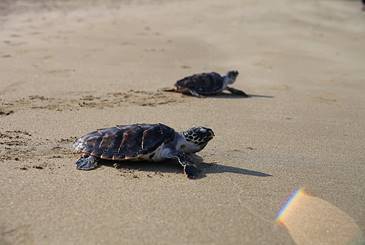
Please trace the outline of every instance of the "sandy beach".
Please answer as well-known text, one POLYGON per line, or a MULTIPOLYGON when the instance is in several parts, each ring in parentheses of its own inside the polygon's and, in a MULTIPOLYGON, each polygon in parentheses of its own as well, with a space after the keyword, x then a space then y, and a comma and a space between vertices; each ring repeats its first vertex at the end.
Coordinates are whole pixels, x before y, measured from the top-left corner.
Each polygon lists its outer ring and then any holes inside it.
POLYGON ((284 0, 270 1, 254 0, 144 1, 86 0, 68 1, 25 0, 21 1, 1 1, 0 9, 0 244, 290 244, 361 244, 365 226, 365 47, 365 13, 361 11, 361 1, 314 1, 284 0), (70 149, 75 138, 98 128, 141 122, 166 124, 180 131, 198 125, 212 128, 216 136, 199 155, 204 159, 200 166, 204 174, 202 179, 190 180, 183 174, 182 167, 172 161, 159 164, 141 163, 127 163, 120 169, 102 166, 92 171, 77 171, 74 164, 78 157, 70 149), (250 99, 226 95, 202 99, 179 94, 162 92, 162 88, 172 86, 179 78, 196 73, 213 71, 224 73, 232 69, 238 69, 240 74, 234 86, 250 94, 250 99), (292 192, 299 189, 295 202, 278 221, 279 210, 284 206, 292 192))

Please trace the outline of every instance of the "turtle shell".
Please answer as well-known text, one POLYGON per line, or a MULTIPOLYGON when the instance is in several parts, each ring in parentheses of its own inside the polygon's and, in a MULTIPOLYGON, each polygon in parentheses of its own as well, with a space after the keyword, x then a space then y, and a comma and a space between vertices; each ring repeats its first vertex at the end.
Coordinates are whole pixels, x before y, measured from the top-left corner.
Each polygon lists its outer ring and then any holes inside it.
POLYGON ((189 76, 177 81, 175 85, 177 88, 177 90, 185 88, 187 88, 196 92, 199 94, 204 95, 213 95, 222 92, 224 81, 223 77, 219 74, 214 72, 209 72, 211 73, 202 73, 189 76))
POLYGON ((133 124, 131 125, 118 125, 115 127, 100 129, 89 133, 76 140, 73 146, 76 152, 83 153, 87 155, 91 155, 102 159, 111 160, 122 160, 138 158, 141 156, 151 153, 164 143, 167 143, 173 140, 175 136, 175 130, 163 124, 133 124))

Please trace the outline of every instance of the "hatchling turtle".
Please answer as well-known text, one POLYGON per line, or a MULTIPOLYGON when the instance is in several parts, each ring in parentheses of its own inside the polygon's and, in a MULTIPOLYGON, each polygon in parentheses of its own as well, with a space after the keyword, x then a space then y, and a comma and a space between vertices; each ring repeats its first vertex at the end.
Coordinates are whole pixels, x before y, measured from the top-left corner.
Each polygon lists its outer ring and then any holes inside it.
POLYGON ((230 93, 244 97, 249 97, 246 93, 242 91, 228 86, 234 83, 239 73, 238 71, 229 71, 226 75, 222 76, 215 72, 203 73, 191 75, 179 80, 175 84, 175 88, 170 89, 168 88, 163 89, 163 91, 172 92, 178 92, 199 97, 221 94, 224 90, 228 90, 230 93))
POLYGON ((75 152, 83 154, 76 162, 76 168, 80 170, 90 170, 96 168, 101 162, 101 160, 122 161, 151 161, 156 162, 171 159, 176 159, 182 166, 187 177, 192 178, 198 177, 201 171, 197 167, 193 159, 194 153, 201 151, 214 136, 212 129, 204 127, 194 127, 182 132, 177 132, 172 128, 163 124, 160 123, 156 124, 144 124, 118 125, 114 127, 101 129, 91 132, 77 139, 73 145, 75 152))

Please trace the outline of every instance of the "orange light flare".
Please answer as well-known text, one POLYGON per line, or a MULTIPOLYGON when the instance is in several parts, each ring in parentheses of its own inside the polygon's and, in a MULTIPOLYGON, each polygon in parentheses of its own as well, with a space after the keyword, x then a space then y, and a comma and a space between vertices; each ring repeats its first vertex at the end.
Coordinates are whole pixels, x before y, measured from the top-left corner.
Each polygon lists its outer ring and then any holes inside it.
POLYGON ((330 203, 317 197, 310 195, 304 191, 304 187, 294 191, 277 214, 276 221, 281 224, 286 228, 293 239, 298 244, 365 244, 365 239, 360 229, 353 219, 346 213, 330 203))

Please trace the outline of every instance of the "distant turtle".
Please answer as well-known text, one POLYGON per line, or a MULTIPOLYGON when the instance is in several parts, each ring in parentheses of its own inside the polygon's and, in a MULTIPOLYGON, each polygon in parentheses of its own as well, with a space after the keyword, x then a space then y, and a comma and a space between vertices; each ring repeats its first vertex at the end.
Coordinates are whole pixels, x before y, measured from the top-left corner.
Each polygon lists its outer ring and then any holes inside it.
POLYGON ((185 174, 190 178, 194 178, 198 177, 201 171, 196 166, 193 159, 194 153, 202 150, 215 135, 211 129, 203 127, 194 127, 180 133, 169 127, 160 123, 158 124, 144 124, 118 125, 115 127, 100 129, 89 133, 76 140, 73 146, 75 152, 82 153, 81 158, 75 163, 78 170, 90 170, 96 168, 102 159, 116 161, 152 161, 157 162, 169 159, 176 159, 183 166, 185 174))
POLYGON ((223 90, 227 90, 233 94, 238 95, 244 97, 250 97, 243 91, 227 86, 234 83, 239 73, 238 71, 229 71, 226 75, 222 76, 215 72, 195 74, 184 78, 176 82, 175 85, 176 88, 171 89, 167 88, 162 91, 173 92, 178 92, 195 96, 200 97, 219 94, 223 92, 223 90))

